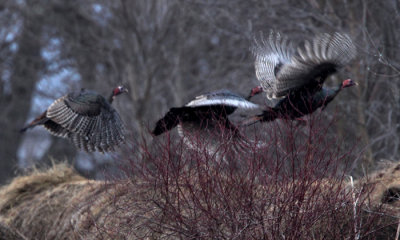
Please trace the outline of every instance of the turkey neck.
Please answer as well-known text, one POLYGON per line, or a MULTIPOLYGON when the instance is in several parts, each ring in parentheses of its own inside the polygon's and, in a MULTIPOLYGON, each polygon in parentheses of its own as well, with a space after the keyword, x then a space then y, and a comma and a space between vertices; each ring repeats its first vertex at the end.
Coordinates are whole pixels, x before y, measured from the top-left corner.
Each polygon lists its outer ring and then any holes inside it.
POLYGON ((113 101, 115 96, 114 92, 113 90, 109 98, 108 99, 108 103, 111 104, 112 104, 113 101))
POLYGON ((337 95, 343 88, 342 83, 340 84, 336 87, 332 88, 323 88, 321 91, 325 92, 322 94, 325 95, 326 100, 328 103, 334 99, 337 95))

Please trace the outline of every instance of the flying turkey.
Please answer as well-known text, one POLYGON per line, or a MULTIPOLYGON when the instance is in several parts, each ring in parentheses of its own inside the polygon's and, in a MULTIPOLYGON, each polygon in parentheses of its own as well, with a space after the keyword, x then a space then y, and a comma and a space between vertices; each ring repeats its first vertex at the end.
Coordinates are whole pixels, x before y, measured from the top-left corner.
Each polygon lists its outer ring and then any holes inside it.
POLYGON ((227 90, 221 90, 198 96, 193 100, 181 107, 171 108, 162 119, 158 120, 152 134, 157 136, 172 129, 178 125, 178 134, 183 138, 186 145, 193 149, 197 149, 197 144, 186 137, 185 132, 190 132, 193 137, 200 137, 196 139, 210 140, 209 152, 214 152, 217 144, 221 143, 222 139, 226 142, 230 139, 236 139, 241 137, 235 125, 229 120, 228 115, 232 114, 237 108, 248 109, 258 109, 258 105, 248 101, 253 96, 261 92, 261 88, 254 88, 246 99, 239 95, 227 90))
POLYGON ((157 136, 176 127, 178 124, 189 123, 197 125, 200 130, 211 125, 218 124, 227 129, 234 130, 237 128, 228 120, 228 115, 232 114, 237 108, 250 109, 255 109, 259 107, 258 105, 248 101, 253 96, 261 92, 261 88, 254 88, 246 99, 239 95, 225 89, 205 94, 198 96, 193 100, 181 107, 171 108, 164 117, 157 122, 152 134, 157 136), (216 121, 215 124, 211 122, 216 121))
POLYGON ((256 75, 263 90, 269 99, 280 99, 276 105, 265 110, 259 115, 245 121, 246 125, 261 121, 272 121, 278 118, 289 119, 297 119, 312 113, 320 108, 324 109, 337 95, 343 89, 357 84, 349 79, 343 81, 340 85, 335 88, 324 88, 323 84, 327 77, 335 73, 341 68, 348 64, 356 55, 356 48, 349 36, 341 33, 325 34, 318 35, 311 41, 305 41, 303 46, 296 51, 288 40, 277 33, 272 32, 267 40, 256 41, 253 51, 256 57, 255 64, 256 75))
POLYGON ((23 132, 38 125, 42 125, 52 134, 56 136, 70 139, 76 147, 85 151, 90 152, 96 151, 103 152, 114 151, 117 146, 124 142, 125 129, 122 121, 118 113, 111 105, 115 97, 127 91, 124 87, 118 85, 112 92, 108 100, 94 91, 83 89, 79 92, 70 93, 54 101, 42 114, 21 130, 23 132))

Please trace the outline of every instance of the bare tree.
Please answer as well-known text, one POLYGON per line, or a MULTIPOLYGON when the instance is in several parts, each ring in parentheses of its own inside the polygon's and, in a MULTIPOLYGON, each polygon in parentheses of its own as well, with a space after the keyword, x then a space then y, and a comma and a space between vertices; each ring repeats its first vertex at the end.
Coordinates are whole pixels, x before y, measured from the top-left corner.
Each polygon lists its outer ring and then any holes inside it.
MULTIPOLYGON (((189 0, 125 0, 109 1, 103 0, 69 1, 50 0, 45 2, 32 0, 21 4, 6 2, 1 9, 3 13, 0 24, 10 31, 18 29, 12 41, 0 41, 0 51, 2 74, 1 88, 3 93, 0 104, 7 110, 1 112, 4 124, 12 126, 2 133, 2 139, 11 139, 18 145, 21 138, 9 129, 15 129, 26 120, 35 83, 44 76, 67 69, 80 77, 78 83, 69 82, 68 86, 60 92, 65 93, 83 86, 107 94, 114 85, 125 84, 131 93, 115 102, 116 106, 134 137, 151 139, 147 129, 171 107, 181 105, 197 94, 222 88, 227 88, 244 95, 258 83, 255 79, 253 58, 249 50, 256 35, 274 30, 289 36, 296 43, 322 32, 336 31, 350 33, 358 48, 358 59, 326 83, 334 84, 349 77, 360 83, 360 87, 340 95, 323 114, 328 118, 335 116, 339 119, 330 132, 345 138, 344 144, 348 147, 357 146, 357 151, 362 155, 353 162, 354 170, 373 168, 376 162, 381 159, 397 160, 399 156, 400 132, 398 123, 400 119, 398 78, 400 71, 398 44, 400 38, 399 5, 397 0, 372 1, 318 0, 301 1, 253 0, 246 1, 236 0, 203 1, 189 0), (58 52, 51 62, 42 63, 41 53, 53 40, 58 42, 58 52), (6 27, 9 19, 13 19, 18 28, 6 27), (12 108, 18 101, 23 105, 12 108), (17 79, 24 79, 19 86, 17 79), (5 80, 6 72, 11 80, 5 80), (14 53, 12 45, 17 47, 14 53)), ((18 147, 8 147, 1 151, 2 159, 14 159, 18 147)), ((54 141, 50 149, 64 152, 63 141, 54 141)), ((68 158, 74 158, 75 152, 69 149, 68 158)), ((274 104, 259 98, 261 104, 274 104)))
POLYGON ((40 50, 41 44, 41 37, 42 28, 41 24, 43 16, 32 6, 34 1, 27 1, 25 6, 20 7, 14 6, 18 10, 12 14, 19 14, 22 19, 22 24, 19 26, 15 25, 10 28, 19 28, 19 32, 16 36, 15 42, 18 48, 12 58, 7 60, 10 61, 10 68, 4 71, 10 71, 10 78, 2 81, 2 85, 6 81, 10 89, 3 89, 3 94, 1 103, 2 115, 0 119, 3 126, 7 126, 0 133, 1 156, 0 167, 2 170, 2 174, 0 174, 0 182, 3 182, 13 175, 13 170, 16 164, 16 155, 21 138, 18 130, 24 123, 31 105, 32 94, 36 83, 40 76, 40 72, 43 67, 40 50))

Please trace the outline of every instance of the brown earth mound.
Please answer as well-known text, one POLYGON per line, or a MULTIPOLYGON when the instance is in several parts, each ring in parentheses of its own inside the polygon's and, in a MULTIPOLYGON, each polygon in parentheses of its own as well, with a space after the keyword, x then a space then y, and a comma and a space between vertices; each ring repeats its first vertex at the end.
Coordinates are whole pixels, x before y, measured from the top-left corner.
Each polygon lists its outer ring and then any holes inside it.
MULTIPOLYGON (((322 214, 328 207, 328 203, 341 195, 332 193, 340 190, 340 183, 324 180, 310 184, 303 198, 295 198, 286 205, 287 200, 283 195, 272 205, 263 205, 270 197, 268 186, 256 188, 247 195, 252 197, 253 208, 243 211, 240 198, 225 199, 230 207, 238 206, 237 210, 225 208, 223 202, 219 205, 217 194, 211 198, 203 198, 211 202, 202 201, 201 195, 196 195, 204 190, 199 184, 187 182, 182 188, 177 189, 171 184, 168 189, 155 188, 160 190, 154 192, 154 186, 130 179, 117 182, 94 181, 85 179, 65 164, 59 164, 45 171, 34 171, 28 175, 15 178, 10 184, 0 189, 0 239, 157 239, 162 238, 167 239, 197 237, 186 233, 195 232, 214 234, 209 236, 232 236, 236 230, 229 226, 234 226, 226 213, 238 214, 231 218, 239 222, 252 216, 258 216, 238 233, 237 237, 243 236, 257 239, 261 236, 277 236, 270 232, 262 233, 261 226, 270 227, 269 221, 276 222, 274 215, 288 219, 281 222, 282 228, 288 229, 292 227, 292 212, 306 216, 315 217, 311 212, 318 204, 322 219, 310 225, 317 239, 327 239, 353 228, 354 217, 351 197, 344 196, 340 202, 331 204, 333 212, 322 214), (297 206, 301 208, 291 210, 286 208, 297 206), (336 214, 337 220, 328 218, 336 214), (299 199, 308 205, 300 205, 299 199), (336 229, 331 225, 336 224, 340 227, 336 229), (327 201, 320 204, 315 201, 327 201), (289 215, 281 212, 286 210, 289 215), (260 222, 254 221, 260 217, 260 222), (264 210, 256 207, 263 206, 264 210), (332 226, 326 229, 326 225, 332 226), (207 225, 213 229, 207 229, 207 225)), ((400 163, 355 183, 354 191, 359 187, 374 186, 369 198, 373 205, 385 205, 398 206, 397 189, 400 189, 400 163)), ((393 228, 393 217, 386 219, 371 219, 369 229, 381 229, 382 233, 365 233, 366 239, 373 239, 377 236, 394 238, 397 223, 393 228)), ((296 192, 304 187, 296 183, 283 186, 278 192, 285 188, 284 193, 296 192)), ((299 224, 293 226, 305 231, 299 224)), ((239 190, 232 187, 229 191, 234 192, 239 190)), ((363 216, 360 209, 357 216, 363 216)), ((353 235, 350 231, 346 236, 353 235)), ((359 204, 358 209, 364 208, 359 204)), ((366 220, 359 221, 365 224, 366 220)), ((371 209, 371 205, 365 209, 371 209)))
MULTIPOLYGON (((127 200, 123 195, 127 190, 130 184, 115 184, 111 189, 107 183, 99 181, 86 180, 65 164, 60 164, 44 172, 34 171, 30 175, 15 178, 11 183, 0 190, 0 221, 11 227, 5 227, 5 232, 12 229, 18 229, 19 234, 26 236, 30 239, 127 239, 126 236, 131 236, 135 239, 140 238, 140 216, 137 222, 131 224, 131 229, 124 229, 118 226, 131 212, 124 211, 124 208, 117 208, 127 200)), ((136 213, 141 213, 138 209, 136 213)))
POLYGON ((382 207, 387 208, 392 210, 394 215, 400 216, 400 163, 389 163, 381 170, 377 171, 372 174, 361 179, 355 184, 358 185, 370 186, 371 190, 369 195, 369 199, 373 205, 382 205, 382 207))

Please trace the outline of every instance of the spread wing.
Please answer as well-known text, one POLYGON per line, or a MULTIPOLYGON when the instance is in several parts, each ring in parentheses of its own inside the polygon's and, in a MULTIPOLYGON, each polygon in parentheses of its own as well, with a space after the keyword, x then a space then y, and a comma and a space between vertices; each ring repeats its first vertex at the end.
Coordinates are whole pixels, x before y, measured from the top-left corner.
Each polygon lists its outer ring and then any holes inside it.
POLYGON ((52 135, 59 137, 66 138, 68 138, 71 132, 65 128, 51 120, 49 120, 44 123, 44 125, 45 129, 49 131, 52 135))
POLYGON ((87 151, 92 151, 97 150, 102 152, 112 150, 113 146, 118 145, 124 141, 125 130, 124 125, 119 115, 114 108, 113 108, 101 98, 96 95, 83 93, 78 95, 74 94, 70 94, 60 98, 51 104, 47 111, 47 117, 55 123, 70 132, 69 137, 77 147, 87 151))
POLYGON ((110 112, 111 106, 107 108, 103 107, 103 102, 98 100, 97 94, 89 94, 82 91, 79 93, 72 93, 64 96, 56 100, 51 104, 47 110, 46 117, 70 131, 76 133, 83 135, 90 135, 93 131, 98 130, 93 126, 96 126, 97 122, 101 120, 102 111, 106 111, 110 112))
POLYGON ((306 41, 302 47, 297 49, 296 54, 291 56, 290 59, 284 57, 290 55, 281 52, 288 51, 287 41, 282 39, 279 35, 270 34, 269 41, 263 41, 264 46, 258 48, 259 50, 255 52, 256 56, 256 75, 262 84, 264 81, 263 89, 269 98, 277 98, 285 96, 291 91, 305 87, 314 92, 320 90, 324 81, 328 76, 347 64, 356 56, 356 49, 350 37, 346 34, 337 33, 329 34, 325 33, 317 36, 311 41, 306 41), (285 59, 285 61, 280 61, 275 59, 285 59), (273 56, 280 56, 274 58, 273 56))
POLYGON ((152 133, 153 135, 157 136, 176 127, 180 123, 189 122, 193 125, 195 125, 199 128, 202 128, 202 123, 209 123, 208 120, 219 121, 229 121, 227 116, 235 111, 236 108, 253 109, 258 108, 258 105, 248 101, 241 96, 228 90, 221 90, 209 93, 198 96, 183 107, 175 108, 171 108, 164 117, 157 121, 156 125, 152 133))
POLYGON ((232 107, 237 108, 250 109, 254 109, 259 108, 259 105, 253 103, 247 100, 241 96, 228 90, 223 89, 218 91, 213 92, 197 96, 196 98, 185 105, 185 106, 192 107, 196 107, 209 106, 218 105, 232 107))
POLYGON ((280 91, 278 88, 283 83, 277 78, 277 74, 280 72, 282 67, 292 62, 292 57, 294 53, 294 50, 291 43, 289 42, 287 38, 283 37, 278 33, 271 32, 268 39, 263 38, 262 36, 260 40, 255 39, 255 45, 252 49, 254 55, 256 59, 255 64, 256 76, 259 81, 261 86, 269 99, 280 97, 276 94, 280 91))
POLYGON ((69 137, 76 147, 85 151, 89 152, 96 151, 103 152, 114 151, 116 147, 120 145, 125 142, 125 129, 121 120, 117 112, 113 112, 116 114, 113 118, 103 119, 103 121, 98 121, 93 128, 97 130, 88 135, 83 135, 75 133, 71 133, 69 137))

